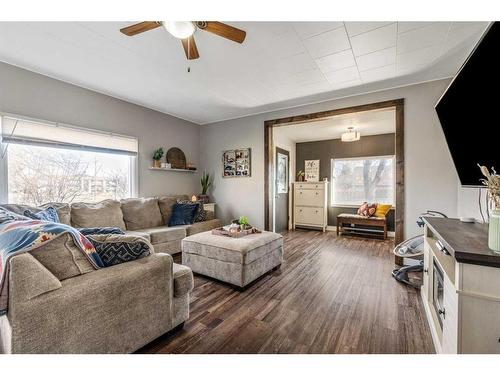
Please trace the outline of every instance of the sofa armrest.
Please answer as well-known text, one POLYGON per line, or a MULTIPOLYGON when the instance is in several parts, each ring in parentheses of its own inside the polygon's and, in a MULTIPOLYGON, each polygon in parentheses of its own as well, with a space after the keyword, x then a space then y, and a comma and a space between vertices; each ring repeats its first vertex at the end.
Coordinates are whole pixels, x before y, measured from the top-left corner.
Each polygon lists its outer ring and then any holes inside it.
POLYGON ((14 305, 9 308, 9 318, 14 327, 12 352, 33 353, 128 353, 136 350, 172 328, 173 310, 173 258, 167 254, 152 254, 144 258, 101 269, 79 276, 63 280, 61 288, 41 295, 26 302, 14 305), (53 340, 55 334, 59 339, 53 340))
POLYGON ((24 302, 46 293, 56 290, 62 287, 61 282, 45 267, 29 253, 23 253, 10 258, 9 300, 9 305, 15 304, 19 302, 24 302))

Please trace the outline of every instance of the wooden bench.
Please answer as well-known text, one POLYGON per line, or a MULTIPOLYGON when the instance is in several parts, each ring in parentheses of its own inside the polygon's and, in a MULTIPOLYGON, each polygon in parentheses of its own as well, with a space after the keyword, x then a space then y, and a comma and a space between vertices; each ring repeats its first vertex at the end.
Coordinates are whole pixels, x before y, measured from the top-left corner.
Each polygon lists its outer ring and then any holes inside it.
POLYGON ((337 216, 337 237, 345 232, 357 233, 358 234, 377 236, 377 238, 382 235, 384 240, 387 239, 387 222, 385 217, 382 218, 373 216, 371 217, 366 217, 361 215, 353 214, 341 214, 337 216), (348 227, 343 227, 343 224, 368 226, 370 227, 381 228, 375 231, 365 230, 363 232, 362 228, 348 227))

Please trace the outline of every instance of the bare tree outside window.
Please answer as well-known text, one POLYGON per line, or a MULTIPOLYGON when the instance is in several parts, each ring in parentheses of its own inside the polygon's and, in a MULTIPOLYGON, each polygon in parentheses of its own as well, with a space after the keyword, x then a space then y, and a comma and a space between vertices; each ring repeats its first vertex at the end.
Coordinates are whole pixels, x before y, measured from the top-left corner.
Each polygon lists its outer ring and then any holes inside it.
POLYGON ((39 205, 49 202, 60 202, 69 203, 77 201, 96 202, 105 199, 120 199, 130 196, 130 181, 131 177, 130 156, 53 148, 24 145, 10 144, 8 150, 8 184, 9 202, 22 204, 39 205))
POLYGON ((364 202, 372 202, 388 204, 394 204, 394 179, 393 156, 386 157, 347 159, 332 159, 332 205, 359 205, 364 202))

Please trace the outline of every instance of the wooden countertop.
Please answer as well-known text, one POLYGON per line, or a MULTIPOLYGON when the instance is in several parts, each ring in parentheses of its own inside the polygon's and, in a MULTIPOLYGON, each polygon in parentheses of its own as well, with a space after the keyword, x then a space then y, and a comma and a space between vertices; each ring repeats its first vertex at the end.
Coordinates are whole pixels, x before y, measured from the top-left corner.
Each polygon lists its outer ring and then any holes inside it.
POLYGON ((496 253, 489 249, 488 244, 488 225, 476 223, 464 223, 457 219, 450 219, 430 217, 423 217, 424 220, 434 234, 442 243, 455 259, 459 262, 500 268, 500 253, 496 253))

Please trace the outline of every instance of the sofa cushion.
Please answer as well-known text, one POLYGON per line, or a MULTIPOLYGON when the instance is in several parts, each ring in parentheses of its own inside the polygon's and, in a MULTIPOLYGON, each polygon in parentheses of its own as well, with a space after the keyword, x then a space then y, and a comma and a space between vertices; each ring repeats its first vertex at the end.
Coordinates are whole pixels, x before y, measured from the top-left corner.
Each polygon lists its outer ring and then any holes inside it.
POLYGON ((104 264, 107 267, 139 259, 154 253, 152 246, 147 240, 142 237, 117 234, 105 234, 101 235, 91 235, 87 237, 90 240, 104 264))
POLYGON ((16 204, 4 204, 0 206, 5 208, 8 210, 18 214, 22 216, 27 209, 34 213, 37 213, 49 207, 55 207, 60 223, 67 225, 71 225, 70 210, 70 205, 65 203, 48 203, 38 207, 26 205, 16 204))
POLYGON ((123 218, 127 230, 135 230, 160 226, 163 225, 163 220, 158 203, 158 198, 130 198, 121 200, 121 207, 123 214, 123 218))
POLYGON ((68 234, 64 234, 59 237, 38 248, 31 251, 29 253, 55 276, 60 280, 64 280, 73 277, 94 271, 94 268, 90 262, 74 243, 72 237, 68 234))
POLYGON ((220 220, 218 219, 211 219, 213 220, 208 220, 200 222, 196 222, 186 227, 187 235, 188 236, 189 236, 202 232, 209 231, 215 228, 222 226, 220 220))
POLYGON ((151 241, 150 235, 147 233, 139 231, 131 231, 127 230, 123 232, 125 235, 138 236, 142 237, 148 240, 149 241, 151 241))
POLYGON ((158 243, 162 243, 176 240, 183 239, 186 235, 186 229, 183 227, 175 227, 159 226, 161 227, 147 228, 143 229, 140 231, 146 233, 150 236, 150 240, 153 245, 158 243))
POLYGON ((126 228, 121 208, 121 205, 119 201, 111 200, 105 200, 98 203, 73 203, 71 206, 71 221, 73 227, 117 227, 123 230, 127 229, 126 228))
POLYGON ((176 204, 178 200, 186 200, 190 198, 186 195, 175 195, 173 196, 163 196, 158 198, 158 202, 160 210, 163 220, 163 224, 168 225, 169 222, 171 217, 172 211, 174 204, 176 204))
POLYGON ((56 209, 53 207, 47 207, 46 209, 36 212, 34 212, 29 209, 25 210, 24 212, 24 216, 26 216, 32 219, 57 223, 61 222, 59 220, 59 218, 56 209))
POLYGON ((193 290, 194 283, 193 274, 190 268, 181 264, 173 263, 174 290, 174 296, 179 297, 183 296, 193 290))

